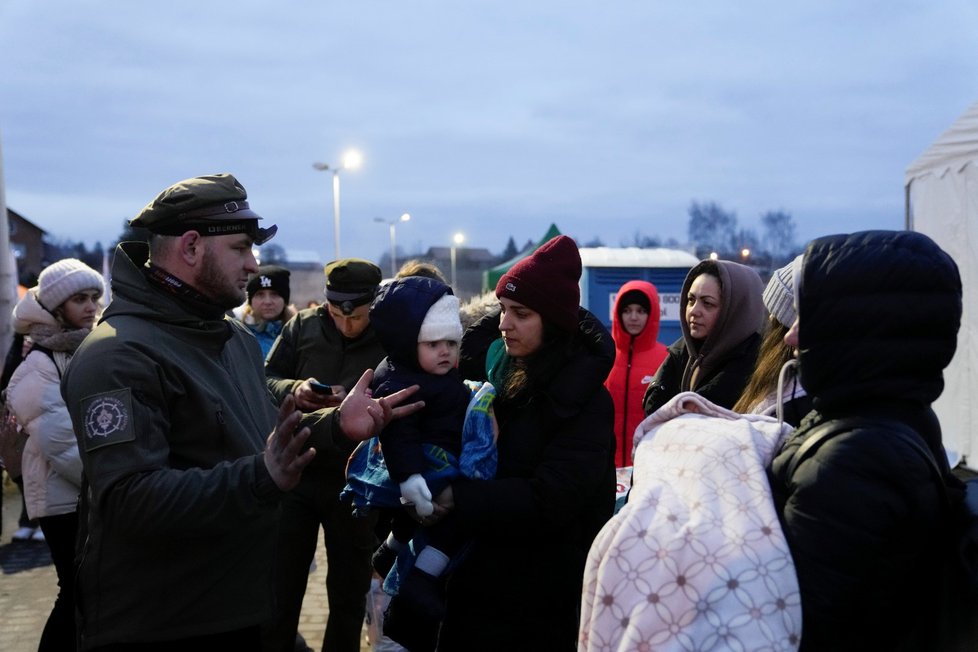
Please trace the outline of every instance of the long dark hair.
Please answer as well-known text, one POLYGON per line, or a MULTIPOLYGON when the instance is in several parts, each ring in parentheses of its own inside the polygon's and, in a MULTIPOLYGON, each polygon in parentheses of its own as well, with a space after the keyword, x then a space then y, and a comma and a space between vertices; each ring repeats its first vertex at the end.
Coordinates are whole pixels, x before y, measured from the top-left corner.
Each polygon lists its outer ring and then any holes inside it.
POLYGON ((748 413, 766 397, 777 390, 779 373, 784 364, 793 357, 793 349, 784 343, 784 337, 789 328, 770 316, 767 328, 759 350, 755 369, 737 402, 732 408, 734 412, 743 414, 748 413))

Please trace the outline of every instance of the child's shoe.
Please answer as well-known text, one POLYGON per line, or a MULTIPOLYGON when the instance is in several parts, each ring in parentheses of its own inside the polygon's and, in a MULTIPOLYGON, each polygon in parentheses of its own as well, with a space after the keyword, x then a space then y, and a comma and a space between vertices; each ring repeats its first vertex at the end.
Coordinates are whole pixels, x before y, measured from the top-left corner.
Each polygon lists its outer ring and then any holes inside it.
POLYGON ((430 652, 436 649, 441 622, 445 614, 445 604, 439 579, 414 567, 405 578, 398 590, 398 594, 392 597, 385 613, 383 631, 386 636, 413 652, 430 652))
POLYGON ((381 578, 386 578, 397 559, 397 553, 384 542, 377 549, 373 554, 371 559, 372 565, 374 569, 381 578))
POLYGON ((445 615, 445 604, 443 592, 443 584, 439 578, 413 567, 408 573, 398 589, 398 596, 402 596, 413 604, 419 612, 434 620, 441 621, 445 615))

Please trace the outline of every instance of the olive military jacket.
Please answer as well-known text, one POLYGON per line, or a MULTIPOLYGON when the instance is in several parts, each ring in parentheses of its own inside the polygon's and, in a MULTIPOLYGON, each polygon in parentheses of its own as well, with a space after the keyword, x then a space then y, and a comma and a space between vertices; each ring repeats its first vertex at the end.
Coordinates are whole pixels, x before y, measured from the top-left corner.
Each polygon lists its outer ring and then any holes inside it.
POLYGON ((141 269, 149 251, 143 243, 126 243, 117 249, 112 270, 113 299, 101 321, 81 345, 66 372, 62 387, 78 441, 87 485, 80 514, 80 564, 78 580, 82 649, 127 641, 147 642, 224 632, 256 625, 270 617, 272 604, 271 577, 280 496, 261 458, 266 439, 276 424, 276 411, 265 383, 258 343, 243 327, 219 315, 204 318, 188 309, 188 304, 150 283, 141 269))

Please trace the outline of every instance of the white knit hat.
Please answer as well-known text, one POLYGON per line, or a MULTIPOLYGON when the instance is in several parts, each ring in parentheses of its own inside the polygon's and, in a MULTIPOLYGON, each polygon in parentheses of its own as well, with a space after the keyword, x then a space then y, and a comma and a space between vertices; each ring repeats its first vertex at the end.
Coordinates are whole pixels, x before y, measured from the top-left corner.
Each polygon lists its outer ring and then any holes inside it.
POLYGON ((38 277, 38 285, 37 296, 42 306, 51 312, 73 295, 86 290, 97 290, 101 296, 104 291, 103 276, 81 261, 73 258, 60 260, 46 267, 38 277))
POLYGON ((800 269, 802 258, 800 254, 796 259, 781 268, 774 271, 763 293, 763 302, 769 312, 781 324, 790 328, 797 316, 797 276, 796 269, 800 269))
POLYGON ((418 342, 430 342, 448 340, 457 342, 461 340, 463 332, 459 314, 460 303, 458 297, 446 293, 429 308, 418 332, 418 342))

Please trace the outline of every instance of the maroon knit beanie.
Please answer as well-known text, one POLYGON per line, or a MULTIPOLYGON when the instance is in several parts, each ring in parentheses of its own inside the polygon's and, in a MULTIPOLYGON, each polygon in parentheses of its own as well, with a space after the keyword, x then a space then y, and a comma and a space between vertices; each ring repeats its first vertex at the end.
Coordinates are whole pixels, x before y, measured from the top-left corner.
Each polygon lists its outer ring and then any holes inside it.
POLYGON ((539 313, 543 319, 568 332, 576 332, 578 328, 578 313, 580 301, 580 291, 579 282, 582 271, 581 258, 576 244, 570 237, 559 235, 545 243, 530 256, 516 263, 498 282, 495 291, 497 297, 511 299, 539 313))

